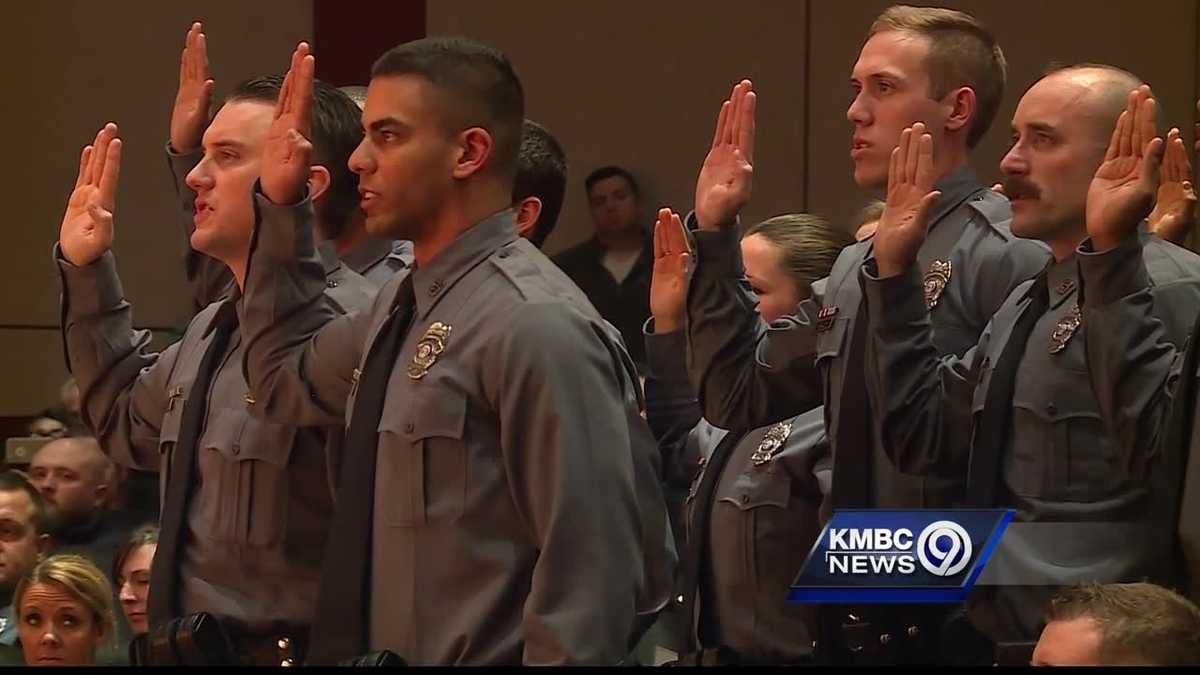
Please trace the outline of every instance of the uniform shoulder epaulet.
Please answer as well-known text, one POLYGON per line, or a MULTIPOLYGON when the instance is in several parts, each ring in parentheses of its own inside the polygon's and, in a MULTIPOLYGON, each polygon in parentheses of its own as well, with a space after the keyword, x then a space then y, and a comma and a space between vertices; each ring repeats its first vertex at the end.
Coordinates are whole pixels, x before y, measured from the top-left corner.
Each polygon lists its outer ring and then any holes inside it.
POLYGON ((982 216, 992 226, 1006 234, 1010 233, 1008 225, 1011 221, 1012 215, 1011 204, 1007 198, 994 192, 987 188, 966 201, 967 205, 982 216))
POLYGON ((375 286, 366 279, 343 264, 340 264, 326 274, 326 287, 324 293, 340 313, 347 313, 369 307, 376 290, 375 286))

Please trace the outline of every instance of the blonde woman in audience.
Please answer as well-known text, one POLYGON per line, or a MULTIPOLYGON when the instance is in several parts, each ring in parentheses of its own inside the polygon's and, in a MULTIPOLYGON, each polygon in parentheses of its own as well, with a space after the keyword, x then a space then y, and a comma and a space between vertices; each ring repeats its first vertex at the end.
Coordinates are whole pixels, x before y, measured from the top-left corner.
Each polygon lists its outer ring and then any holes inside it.
POLYGON ((85 558, 74 555, 54 555, 41 562, 18 584, 14 597, 14 604, 26 665, 85 666, 95 664, 96 650, 115 628, 111 584, 94 564, 85 558))

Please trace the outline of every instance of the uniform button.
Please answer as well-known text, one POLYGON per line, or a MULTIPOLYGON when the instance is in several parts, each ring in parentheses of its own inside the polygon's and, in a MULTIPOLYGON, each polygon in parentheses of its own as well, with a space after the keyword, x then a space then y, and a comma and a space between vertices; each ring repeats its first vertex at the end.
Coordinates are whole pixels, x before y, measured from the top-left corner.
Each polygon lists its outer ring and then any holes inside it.
POLYGON ((908 637, 912 638, 916 638, 920 632, 918 626, 910 626, 907 630, 908 637))
POLYGON ((285 650, 289 648, 291 643, 288 638, 284 637, 279 639, 277 643, 279 650, 285 650))
POLYGON ((328 281, 327 279, 327 287, 330 288, 336 288, 338 285, 338 281, 333 279, 329 279, 328 281))
POLYGON ((415 428, 414 424, 411 422, 409 422, 405 424, 405 429, 406 433, 413 433, 413 432, 415 428))
POLYGON ((892 636, 886 633, 879 636, 879 640, 882 645, 887 645, 892 640, 892 636))
POLYGON ((749 499, 749 495, 747 494, 743 494, 740 499, 742 504, 744 504, 748 503, 749 499))
POLYGON ((290 667, 294 666, 295 662, 292 658, 285 658, 280 662, 280 666, 285 667, 290 667))
POLYGON ((676 601, 677 599, 677 603, 682 604, 685 602, 685 598, 682 594, 678 596, 677 595, 676 601))
POLYGON ((1056 404, 1051 403, 1046 406, 1046 412, 1051 415, 1057 414, 1058 410, 1056 404))

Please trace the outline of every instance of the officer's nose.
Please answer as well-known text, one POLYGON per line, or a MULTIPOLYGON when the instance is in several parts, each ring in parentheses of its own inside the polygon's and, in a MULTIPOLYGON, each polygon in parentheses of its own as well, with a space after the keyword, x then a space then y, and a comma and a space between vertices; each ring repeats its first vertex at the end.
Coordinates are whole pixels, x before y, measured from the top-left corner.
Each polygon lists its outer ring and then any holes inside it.
POLYGON ((208 161, 206 157, 200 161, 185 177, 185 182, 187 186, 196 192, 212 188, 212 179, 208 167, 208 161))

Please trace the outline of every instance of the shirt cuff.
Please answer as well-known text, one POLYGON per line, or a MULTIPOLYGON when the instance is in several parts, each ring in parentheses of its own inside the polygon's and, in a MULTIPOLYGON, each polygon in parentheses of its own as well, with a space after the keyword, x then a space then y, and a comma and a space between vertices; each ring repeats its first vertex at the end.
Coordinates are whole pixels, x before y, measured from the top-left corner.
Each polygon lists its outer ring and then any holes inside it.
POLYGON ((85 266, 76 266, 65 259, 62 255, 60 247, 56 242, 53 249, 53 255, 59 270, 63 295, 62 299, 65 317, 79 317, 95 315, 118 307, 124 301, 124 291, 116 271, 115 258, 111 251, 107 251, 95 261, 85 266))
POLYGON ((719 231, 700 230, 694 212, 688 214, 686 221, 687 230, 691 233, 695 248, 696 265, 694 276, 715 279, 741 279, 744 275, 740 249, 740 228, 736 222, 722 227, 719 231))
POLYGON ((253 192, 255 215, 255 224, 250 256, 255 259, 265 258, 276 261, 287 261, 315 256, 315 216, 312 203, 307 188, 301 200, 294 204, 275 204, 262 191, 260 180, 255 180, 253 192))
POLYGON ((1102 252, 1096 252, 1090 238, 1081 243, 1076 252, 1081 284, 1079 302, 1098 306, 1109 304, 1146 289, 1151 285, 1143 255, 1143 242, 1141 237, 1129 237, 1115 248, 1102 252))
POLYGON ((665 382, 687 384, 689 383, 686 365, 686 334, 682 329, 666 333, 653 333, 653 316, 645 322, 643 329, 646 354, 647 377, 651 377, 665 382))
POLYGON ((911 324, 926 317, 928 313, 924 300, 923 287, 916 264, 910 265, 906 271, 898 275, 880 279, 874 259, 870 259, 861 267, 861 277, 868 318, 874 328, 885 330, 911 324))

